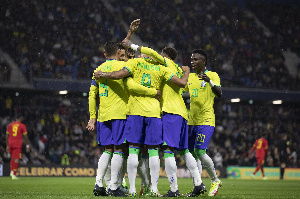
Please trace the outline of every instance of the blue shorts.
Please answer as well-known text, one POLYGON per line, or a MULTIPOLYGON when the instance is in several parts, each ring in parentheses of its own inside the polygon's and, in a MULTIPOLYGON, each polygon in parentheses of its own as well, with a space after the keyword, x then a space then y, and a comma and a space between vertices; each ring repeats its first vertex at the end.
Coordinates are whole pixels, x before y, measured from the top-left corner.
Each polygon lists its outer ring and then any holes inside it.
POLYGON ((160 118, 151 117, 147 117, 136 115, 128 115, 127 120, 124 133, 125 133, 125 137, 128 142, 132 143, 150 145, 158 145, 162 143, 162 122, 160 118))
POLYGON ((99 144, 103 146, 112 145, 121 145, 125 140, 124 130, 126 122, 126 120, 124 119, 120 119, 118 120, 111 120, 103 122, 98 122, 97 120, 97 140, 99 144))
POLYGON ((182 116, 174 114, 165 113, 162 115, 163 131, 163 140, 168 146, 176 148, 178 150, 187 149, 188 147, 188 127, 187 122, 182 116))
POLYGON ((189 128, 188 135, 189 145, 188 143, 189 149, 190 151, 194 151, 194 148, 201 149, 208 149, 209 142, 214 131, 214 126, 205 125, 201 125, 195 126, 190 125, 189 128))

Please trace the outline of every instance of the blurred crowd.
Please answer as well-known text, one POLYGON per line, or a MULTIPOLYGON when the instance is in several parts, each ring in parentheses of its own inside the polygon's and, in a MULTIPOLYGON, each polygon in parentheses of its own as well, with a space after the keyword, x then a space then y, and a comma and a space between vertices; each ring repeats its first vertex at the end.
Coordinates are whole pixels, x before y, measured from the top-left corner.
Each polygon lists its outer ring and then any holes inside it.
MULTIPOLYGON (((9 163, 9 157, 5 152, 5 133, 7 126, 12 120, 15 113, 20 111, 24 115, 29 137, 33 150, 29 153, 24 153, 20 164, 30 164, 39 165, 44 164, 69 165, 97 165, 98 160, 102 152, 96 141, 96 132, 90 132, 85 129, 89 118, 87 98, 81 97, 57 97, 45 94, 33 97, 28 101, 19 98, 0 99, 9 104, 8 108, 2 107, 5 111, 0 113, 0 128, 2 133, 0 135, 0 163, 9 163), (20 104, 19 101, 27 102, 20 104)), ((260 133, 265 132, 268 136, 269 148, 265 166, 279 166, 279 161, 274 152, 276 145, 282 134, 287 134, 290 142, 290 147, 292 152, 287 167, 300 167, 300 161, 296 155, 300 153, 298 145, 300 141, 298 134, 300 132, 299 125, 299 115, 300 111, 299 106, 294 104, 284 105, 274 105, 262 102, 254 104, 231 103, 224 100, 218 100, 215 105, 216 121, 216 127, 207 153, 214 159, 217 168, 231 165, 248 166, 254 166, 256 162, 254 157, 248 160, 248 154, 252 146, 260 133)), ((185 166, 185 162, 178 156, 175 157, 179 166, 185 166)), ((161 165, 164 166, 163 152, 161 155, 161 165)))
POLYGON ((76 79, 89 78, 94 68, 104 61, 103 50, 103 44, 110 40, 121 41, 126 35, 127 30, 120 25, 123 21, 128 25, 136 18, 141 18, 141 26, 136 33, 141 40, 158 51, 165 46, 174 46, 179 52, 178 64, 188 65, 191 52, 196 48, 205 49, 209 55, 208 68, 218 73, 222 81, 222 86, 262 88, 288 90, 299 90, 299 85, 300 72, 293 78, 284 64, 283 50, 289 49, 300 54, 299 43, 299 7, 262 6, 252 4, 243 8, 230 4, 225 0, 219 0, 185 1, 181 0, 165 1, 136 0, 110 1, 99 1, 43 0, 37 1, 14 0, 2 2, 0 10, 0 36, 7 39, 0 41, 0 46, 12 56, 28 78, 34 77, 68 79, 76 79), (262 25, 250 14, 250 10, 263 23, 262 25), (268 27, 271 33, 267 31, 263 27, 268 27))

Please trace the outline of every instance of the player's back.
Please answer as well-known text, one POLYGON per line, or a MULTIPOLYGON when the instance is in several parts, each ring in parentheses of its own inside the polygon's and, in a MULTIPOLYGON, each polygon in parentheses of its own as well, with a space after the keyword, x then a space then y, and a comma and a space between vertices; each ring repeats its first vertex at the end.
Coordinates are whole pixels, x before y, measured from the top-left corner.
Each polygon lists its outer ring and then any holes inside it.
POLYGON ((25 125, 22 123, 17 121, 15 122, 10 123, 7 129, 7 134, 9 134, 8 142, 9 142, 10 147, 14 148, 18 148, 22 147, 22 138, 23 134, 27 134, 27 131, 25 125))
MULTIPOLYGON (((130 60, 126 63, 126 67, 129 71, 132 77, 135 82, 150 88, 160 89, 163 80, 167 81, 171 79, 174 74, 168 69, 154 61, 148 58, 136 58, 130 60)), ((128 104, 129 108, 129 115, 137 115, 149 117, 160 117, 160 104, 158 100, 153 97, 143 96, 134 93, 130 95, 128 104)))
POLYGON ((254 156, 259 157, 263 157, 267 154, 266 153, 268 146, 268 141, 264 138, 261 138, 257 139, 254 145, 255 145, 256 151, 255 153, 257 154, 254 156))
MULTIPOLYGON (((163 84, 161 106, 162 104, 162 111, 168 113, 180 115, 186 119, 187 120, 188 120, 188 116, 186 107, 183 99, 181 94, 181 90, 180 87, 173 83, 164 81, 163 84)), ((180 78, 183 76, 183 72, 181 68, 175 63, 171 60, 165 57, 165 66, 169 68, 176 76, 180 78)))
MULTIPOLYGON (((113 119, 126 119, 126 115, 128 112, 127 104, 128 96, 123 80, 116 80, 101 78, 95 81, 99 87, 100 107, 98 113, 101 122, 113 119)), ((104 72, 110 72, 117 71, 123 68, 126 62, 114 60, 108 60, 101 65, 95 70, 100 70, 104 72)))

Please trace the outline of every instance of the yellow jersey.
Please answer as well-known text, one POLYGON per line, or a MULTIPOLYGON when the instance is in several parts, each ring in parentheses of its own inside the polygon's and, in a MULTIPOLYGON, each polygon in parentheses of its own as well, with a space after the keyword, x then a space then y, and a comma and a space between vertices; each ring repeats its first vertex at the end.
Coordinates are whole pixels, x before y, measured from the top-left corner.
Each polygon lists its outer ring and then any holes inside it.
MULTIPOLYGON (((215 95, 212 90, 208 82, 204 82, 206 81, 198 79, 198 74, 194 73, 190 73, 187 85, 185 88, 185 91, 189 90, 190 96, 190 100, 191 100, 189 117, 188 121, 188 125, 204 125, 215 126, 215 118, 214 109, 213 107, 215 95)), ((209 71, 207 70, 203 73, 206 73, 209 78, 214 82, 216 86, 221 86, 220 83, 220 79, 217 73, 215 72, 209 71)))
MULTIPOLYGON (((167 113, 176 114, 181 116, 187 120, 188 120, 188 115, 187 111, 186 106, 182 97, 182 93, 179 86, 176 85, 170 82, 165 82, 164 80, 162 88, 162 97, 161 101, 162 111, 167 113)), ((161 64, 165 65, 164 66, 169 68, 176 76, 180 78, 183 76, 183 72, 181 68, 175 63, 172 60, 162 56, 152 49, 146 47, 142 47, 141 49, 141 53, 146 54, 150 56, 161 64)))
MULTIPOLYGON (((148 58, 134 58, 136 59, 131 59, 126 62, 125 68, 127 68, 130 74, 135 82, 149 88, 155 88, 156 90, 160 89, 161 85, 164 80, 168 81, 172 78, 174 74, 167 68, 162 65, 160 65, 155 61, 148 58)), ((160 102, 153 97, 146 96, 135 93, 131 93, 129 97, 128 103, 129 111, 129 115, 138 115, 148 117, 155 117, 160 118, 161 116, 160 102)))

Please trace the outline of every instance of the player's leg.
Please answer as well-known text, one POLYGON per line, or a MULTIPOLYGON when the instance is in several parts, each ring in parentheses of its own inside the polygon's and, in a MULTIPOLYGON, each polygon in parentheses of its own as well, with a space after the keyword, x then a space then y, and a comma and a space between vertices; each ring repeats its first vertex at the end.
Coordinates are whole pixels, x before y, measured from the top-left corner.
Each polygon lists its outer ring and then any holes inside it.
POLYGON ((148 149, 149 159, 149 165, 151 180, 151 192, 150 196, 157 196, 159 195, 158 188, 157 189, 159 175, 160 167, 159 151, 158 148, 159 146, 162 142, 162 122, 160 118, 149 118, 145 117, 145 125, 146 123, 145 130, 145 140, 144 144, 147 145, 148 149))
POLYGON ((195 146, 196 134, 194 130, 194 126, 190 125, 189 127, 188 125, 188 149, 189 151, 195 159, 197 163, 198 170, 200 174, 201 177, 202 174, 202 164, 199 158, 195 152, 194 150, 195 146))
POLYGON ((175 149, 173 148, 178 148, 179 146, 180 135, 181 133, 182 117, 179 115, 177 115, 165 113, 162 115, 163 133, 163 145, 165 164, 165 168, 166 172, 170 185, 170 189, 167 194, 163 195, 166 197, 175 197, 180 196, 179 189, 178 191, 177 176, 177 167, 175 158, 174 153, 175 149))
POLYGON ((123 148, 124 158, 123 164, 121 169, 120 174, 118 178, 118 186, 122 191, 122 192, 127 194, 129 193, 127 184, 126 183, 125 178, 125 174, 127 171, 127 166, 128 152, 129 154, 128 150, 129 150, 128 144, 126 141, 126 146, 123 148))
POLYGON ((110 188, 111 174, 111 161, 110 161, 107 168, 104 178, 105 183, 106 187, 106 192, 107 190, 107 193, 110 188))
POLYGON ((103 185, 103 181, 106 171, 111 160, 112 155, 114 149, 112 136, 111 131, 111 126, 110 122, 97 122, 97 140, 99 144, 105 146, 104 152, 102 154, 99 159, 98 164, 97 174, 96 178, 95 187, 93 191, 94 195, 97 196, 107 196, 107 194, 103 185))
POLYGON ((138 157, 140 150, 140 145, 143 144, 144 137, 143 136, 144 132, 143 127, 144 118, 140 116, 134 115, 128 115, 127 120, 125 128, 125 135, 126 139, 129 143, 129 154, 127 162, 127 170, 130 187, 129 190, 130 196, 136 196, 136 188, 135 183, 136 179, 137 169, 139 161, 138 162, 138 157))
POLYGON ((194 150, 195 140, 195 136, 189 135, 193 133, 193 131, 189 132, 187 124, 187 120, 183 119, 182 124, 180 138, 179 146, 178 150, 178 154, 185 160, 187 168, 188 168, 191 174, 192 175, 194 188, 188 196, 190 197, 194 197, 198 196, 202 194, 206 191, 206 188, 202 181, 200 172, 199 172, 196 160, 193 156, 188 149, 189 147, 193 150, 194 150), (190 146, 188 142, 193 136, 193 141, 192 139, 190 146))
POLYGON ((195 126, 195 131, 197 132, 196 136, 197 135, 195 143, 196 143, 195 148, 195 152, 201 161, 211 179, 211 186, 208 196, 213 196, 217 194, 219 189, 220 188, 222 184, 220 180, 219 180, 215 171, 214 164, 212 160, 206 153, 207 147, 208 149, 209 142, 214 130, 214 126, 203 125, 199 125, 201 126, 195 126))
POLYGON ((284 175, 286 164, 286 156, 284 155, 280 155, 279 160, 280 158, 280 179, 283 180, 284 179, 284 175))
POLYGON ((112 120, 112 132, 114 147, 114 152, 113 156, 111 160, 111 180, 110 185, 109 194, 113 196, 125 196, 125 194, 118 187, 118 178, 121 172, 122 166, 124 161, 124 157, 123 148, 124 150, 126 145, 125 140, 125 138, 124 131, 126 120, 112 120))
POLYGON ((149 165, 149 161, 147 148, 144 144, 142 147, 141 145, 140 155, 140 159, 137 172, 141 179, 141 182, 140 195, 149 195, 150 193, 150 180, 149 165))
POLYGON ((261 166, 260 159, 258 158, 256 158, 257 161, 257 165, 255 170, 252 175, 252 178, 255 179, 255 177, 256 173, 260 170, 261 166))
POLYGON ((11 177, 13 180, 20 179, 16 176, 18 171, 19 165, 19 160, 21 157, 21 150, 23 149, 19 148, 10 148, 11 158, 11 168, 12 172, 11 177))

